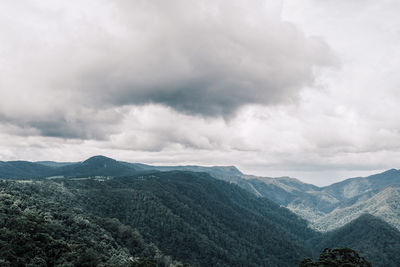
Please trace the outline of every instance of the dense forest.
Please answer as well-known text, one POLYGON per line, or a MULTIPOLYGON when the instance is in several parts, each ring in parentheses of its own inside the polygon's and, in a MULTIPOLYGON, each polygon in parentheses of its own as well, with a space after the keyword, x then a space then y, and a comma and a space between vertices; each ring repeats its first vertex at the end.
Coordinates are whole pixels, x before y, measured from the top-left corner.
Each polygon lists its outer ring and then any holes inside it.
POLYGON ((129 226, 123 224, 117 219, 96 217, 85 212, 74 202, 73 197, 62 189, 59 184, 48 182, 27 183, 15 182, 6 182, 0 181, 0 266, 135 266, 140 263, 147 262, 153 265, 166 266, 173 265, 180 266, 178 262, 173 262, 170 257, 164 256, 154 244, 146 242, 138 232, 129 226))
POLYGON ((206 173, 183 171, 160 172, 156 171, 121 177, 58 178, 33 180, 4 180, 0 182, 0 260, 2 266, 202 266, 296 266, 305 258, 316 258, 325 247, 352 247, 375 266, 398 266, 399 261, 397 252, 400 248, 400 232, 373 216, 365 216, 338 230, 324 234, 311 230, 306 221, 286 209, 265 198, 258 197, 234 184, 215 179, 206 173))
POLYGON ((319 242, 319 248, 332 247, 349 247, 358 251, 375 266, 399 266, 400 260, 400 254, 398 253, 400 250, 400 233, 397 229, 385 222, 369 214, 365 214, 341 228, 327 233, 323 237, 319 242))
POLYGON ((362 257, 355 251, 349 248, 339 248, 331 249, 325 248, 320 255, 318 261, 313 262, 313 260, 309 258, 302 260, 298 267, 320 267, 324 266, 329 267, 372 267, 371 263, 366 260, 362 257))
POLYGON ((93 180, 65 181, 64 186, 71 190, 86 210, 98 216, 116 218, 138 230, 145 237, 153 242, 164 252, 193 265, 203 266, 212 264, 225 265, 271 266, 282 264, 293 266, 303 255, 310 255, 311 251, 304 248, 300 241, 314 233, 307 227, 306 222, 287 210, 266 199, 258 198, 236 186, 211 178, 208 174, 202 173, 180 172, 165 172, 144 176, 130 177, 108 180, 100 183, 93 180))

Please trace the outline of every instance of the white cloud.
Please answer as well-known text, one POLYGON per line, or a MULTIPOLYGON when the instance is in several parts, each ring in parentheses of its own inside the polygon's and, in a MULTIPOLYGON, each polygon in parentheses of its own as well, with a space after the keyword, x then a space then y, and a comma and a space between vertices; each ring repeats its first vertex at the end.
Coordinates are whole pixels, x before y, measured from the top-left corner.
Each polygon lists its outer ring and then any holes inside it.
POLYGON ((40 135, 63 136, 70 138, 104 138, 107 133, 94 134, 100 130, 84 115, 89 114, 107 125, 109 116, 118 116, 118 112, 112 114, 112 109, 126 105, 161 104, 187 114, 198 114, 208 116, 231 116, 242 106, 254 103, 270 105, 296 100, 303 85, 311 85, 314 79, 313 67, 332 64, 332 56, 326 44, 320 39, 307 37, 291 23, 283 22, 280 18, 279 1, 206 1, 173 0, 167 3, 162 1, 112 1, 104 0, 81 3, 58 1, 29 1, 23 4, 8 0, 0 14, 2 35, 0 42, 2 58, 0 113, 0 120, 22 127, 28 126, 37 129, 40 135), (108 113, 103 122, 103 114, 94 114, 108 108, 108 113), (88 125, 84 126, 73 123, 80 120, 88 125), (49 127, 61 130, 49 131, 49 127))

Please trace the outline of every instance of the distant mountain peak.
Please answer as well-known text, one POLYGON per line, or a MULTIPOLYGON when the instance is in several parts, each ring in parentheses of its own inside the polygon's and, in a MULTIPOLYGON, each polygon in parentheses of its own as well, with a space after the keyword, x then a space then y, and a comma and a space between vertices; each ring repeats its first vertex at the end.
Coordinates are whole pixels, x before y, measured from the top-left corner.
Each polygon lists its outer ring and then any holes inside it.
POLYGON ((223 170, 228 171, 233 174, 239 175, 243 175, 243 174, 236 166, 230 165, 232 166, 215 166, 213 167, 219 168, 223 170))
POLYGON ((96 156, 91 157, 81 163, 86 164, 95 164, 104 163, 113 162, 111 163, 117 162, 116 160, 105 156, 100 155, 96 155, 96 156))
POLYGON ((395 174, 400 172, 400 170, 392 168, 393 169, 390 169, 386 171, 382 172, 385 174, 395 174))

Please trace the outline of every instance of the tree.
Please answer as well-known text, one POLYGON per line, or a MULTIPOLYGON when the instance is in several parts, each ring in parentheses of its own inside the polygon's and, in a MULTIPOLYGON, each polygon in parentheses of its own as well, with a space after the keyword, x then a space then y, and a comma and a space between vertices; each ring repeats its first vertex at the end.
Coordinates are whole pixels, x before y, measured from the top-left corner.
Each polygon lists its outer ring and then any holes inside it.
POLYGON ((372 267, 372 265, 362 257, 355 251, 349 248, 337 248, 333 249, 325 248, 320 255, 318 262, 314 262, 308 258, 303 259, 299 266, 300 267, 314 267, 318 266, 337 267, 372 267))

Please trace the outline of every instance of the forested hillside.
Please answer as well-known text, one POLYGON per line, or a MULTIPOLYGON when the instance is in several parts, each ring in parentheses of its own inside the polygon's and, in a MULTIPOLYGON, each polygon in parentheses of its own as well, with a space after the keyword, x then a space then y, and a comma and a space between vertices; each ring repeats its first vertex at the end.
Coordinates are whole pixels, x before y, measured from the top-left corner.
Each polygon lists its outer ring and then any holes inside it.
POLYGON ((163 252, 186 263, 197 266, 204 266, 216 264, 230 266, 235 265, 258 266, 293 266, 305 255, 310 255, 311 251, 304 246, 303 241, 314 234, 307 226, 306 222, 287 210, 266 199, 258 198, 236 186, 215 179, 204 173, 180 172, 163 172, 151 174, 108 180, 101 182, 95 180, 63 181, 64 186, 75 195, 83 207, 92 213, 102 217, 114 217, 138 230, 148 240, 155 243, 163 252))
POLYGON ((0 183, 2 204, 1 219, 1 255, 4 265, 27 264, 50 266, 64 263, 77 264, 91 262, 98 265, 123 264, 133 264, 132 259, 149 261, 167 265, 175 263, 172 259, 195 266, 219 265, 224 266, 240 265, 253 266, 295 266, 304 256, 311 256, 311 251, 304 243, 304 239, 315 234, 307 226, 306 222, 287 210, 266 199, 258 198, 235 185, 217 180, 204 173, 180 172, 159 172, 151 174, 107 179, 90 178, 26 181, 4 181, 0 183))
POLYGON ((298 267, 320 267, 327 266, 336 267, 338 266, 343 267, 347 266, 348 267, 372 267, 371 263, 367 261, 362 257, 355 251, 349 248, 339 248, 331 249, 325 248, 320 255, 318 261, 314 262, 309 258, 303 260, 298 267))
POLYGON ((400 232, 395 228, 378 218, 368 214, 364 214, 357 219, 346 225, 338 229, 328 233, 323 236, 322 240, 318 245, 319 249, 337 247, 349 247, 354 249, 371 262, 373 266, 391 266, 395 267, 400 265, 400 232))
POLYGON ((39 182, 35 183, 0 181, 0 266, 133 266, 145 262, 155 266, 156 264, 160 266, 179 265, 168 257, 164 256, 156 246, 144 240, 142 236, 134 229, 121 223, 118 219, 94 216, 81 209, 73 196, 60 185, 52 182, 39 182))
MULTIPOLYGON (((147 170, 136 168, 137 174, 128 176, 112 177, 105 175, 63 178, 59 177, 29 180, 3 180, 0 184, 0 258, 4 266, 22 266, 29 264, 34 266, 77 265, 93 264, 98 266, 147 264, 151 266, 170 266, 186 264, 193 266, 295 266, 304 258, 317 257, 324 248, 352 247, 375 266, 398 266, 400 259, 397 252, 400 248, 400 233, 394 228, 372 216, 364 216, 335 231, 324 234, 311 230, 308 226, 308 222, 266 198, 258 196, 243 189, 239 185, 216 179, 204 172, 147 170)), ((103 158, 95 158, 89 162, 58 167, 91 172, 104 168, 108 171, 134 169, 121 162, 103 162, 103 158)), ((295 187, 295 181, 280 179, 279 183, 295 187)))

